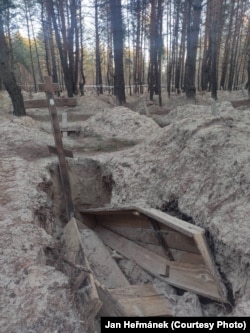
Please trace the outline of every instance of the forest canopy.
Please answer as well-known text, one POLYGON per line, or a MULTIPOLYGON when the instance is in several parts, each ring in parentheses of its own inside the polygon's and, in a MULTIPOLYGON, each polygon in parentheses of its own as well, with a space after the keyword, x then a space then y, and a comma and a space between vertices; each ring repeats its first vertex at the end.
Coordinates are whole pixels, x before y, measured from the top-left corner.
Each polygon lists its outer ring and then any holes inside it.
MULTIPOLYGON (((105 92, 114 93, 120 105, 125 102, 125 92, 129 94, 140 94, 148 91, 151 101, 156 94, 161 105, 161 89, 167 90, 168 94, 185 92, 187 98, 194 99, 197 91, 211 91, 212 96, 216 101, 218 89, 229 90, 249 88, 250 66, 250 0, 244 0, 76 0, 0 0, 2 27, 0 33, 5 40, 8 50, 8 62, 19 86, 29 91, 37 91, 37 84, 43 81, 43 77, 48 75, 52 77, 54 82, 59 82, 62 90, 66 90, 69 97, 79 93, 79 88, 84 94, 84 85, 92 85, 99 95, 105 92)), ((0 88, 4 89, 2 68, 0 88)))

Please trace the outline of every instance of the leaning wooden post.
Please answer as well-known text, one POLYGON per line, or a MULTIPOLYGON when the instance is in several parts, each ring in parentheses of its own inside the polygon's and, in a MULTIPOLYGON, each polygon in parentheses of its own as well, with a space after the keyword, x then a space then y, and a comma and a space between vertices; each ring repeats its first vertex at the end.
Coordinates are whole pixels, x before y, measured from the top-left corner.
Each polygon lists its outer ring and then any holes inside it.
POLYGON ((67 162, 65 157, 63 145, 61 132, 54 98, 55 84, 53 84, 50 77, 44 77, 45 88, 46 96, 48 101, 48 105, 50 113, 55 144, 59 161, 59 165, 61 181, 62 183, 65 200, 67 213, 69 221, 74 215, 74 207, 73 203, 70 183, 68 170, 67 166, 67 162))

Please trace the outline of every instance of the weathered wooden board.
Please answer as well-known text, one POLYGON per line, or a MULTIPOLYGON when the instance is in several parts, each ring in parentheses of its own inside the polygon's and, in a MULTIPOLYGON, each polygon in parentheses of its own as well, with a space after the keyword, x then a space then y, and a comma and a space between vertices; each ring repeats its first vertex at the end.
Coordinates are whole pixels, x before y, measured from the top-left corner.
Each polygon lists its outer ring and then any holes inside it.
POLYGON ((221 301, 221 295, 216 282, 208 267, 203 264, 192 264, 174 261, 170 261, 140 246, 101 227, 96 228, 98 234, 104 243, 127 258, 136 262, 140 266, 151 274, 157 277, 162 278, 171 285, 178 287, 182 289, 194 292, 200 295, 221 301), (167 275, 164 271, 164 267, 168 267, 167 275))
MULTIPOLYGON (((38 90, 41 92, 46 92, 46 84, 44 83, 39 83, 38 86, 38 90)), ((55 91, 53 92, 60 91, 60 87, 58 83, 52 83, 51 88, 52 86, 52 90, 55 91)))
POLYGON ((124 308, 122 306, 106 287, 102 285, 96 279, 96 286, 98 294, 103 304, 99 312, 100 317, 101 316, 114 317, 126 317, 127 315, 124 308))
POLYGON ((127 316, 135 316, 144 317, 148 316, 152 317, 157 316, 172 316, 173 314, 172 304, 168 301, 164 295, 160 294, 156 291, 152 285, 132 285, 129 287, 119 288, 110 290, 111 295, 117 300, 118 304, 120 304, 127 316))
MULTIPOLYGON (((64 152, 65 157, 73 158, 74 156, 73 157, 73 152, 69 150, 64 148, 63 150, 64 152)), ((57 155, 57 151, 56 147, 48 145, 48 148, 49 152, 57 155)))
MULTIPOLYGON (((159 273, 159 277, 171 284, 182 289, 194 292, 200 295, 223 302, 227 302, 226 290, 220 278, 205 238, 205 233, 204 229, 171 216, 156 209, 137 207, 127 207, 125 208, 103 209, 81 210, 82 219, 91 221, 90 226, 99 232, 98 230, 106 228, 106 232, 105 240, 100 232, 100 236, 105 244, 116 250, 131 260, 139 258, 136 262, 141 266, 141 262, 147 262, 141 256, 146 246, 148 256, 147 258, 149 267, 153 257, 150 259, 150 253, 157 254, 161 258, 160 262, 162 266, 166 265, 169 269, 169 275, 165 277, 159 273), (156 237, 151 224, 152 220, 156 220, 159 226, 159 230, 171 251, 174 255, 174 260, 168 260, 163 254, 156 237), (133 242, 141 242, 140 246, 133 242), (107 237, 107 233, 114 235, 107 237)), ((153 268, 151 273, 157 275, 157 268, 153 268)))
POLYGON ((81 239, 75 218, 72 218, 67 224, 64 229, 63 240, 64 260, 66 264, 65 267, 67 275, 71 278, 71 281, 76 294, 79 301, 78 308, 87 326, 90 325, 99 311, 102 305, 97 292, 95 282, 88 262, 86 256, 85 257, 81 239))
MULTIPOLYGON (((205 262, 203 258, 200 254, 191 253, 189 252, 176 250, 172 249, 172 253, 173 255, 174 261, 188 263, 197 264, 201 264, 205 265, 205 262)), ((137 242, 137 244, 167 259, 168 259, 163 248, 159 245, 155 245, 142 242, 137 242)))
POLYGON ((250 99, 247 99, 243 100, 233 101, 231 102, 233 106, 233 107, 238 108, 236 107, 245 106, 250 106, 250 99))
POLYGON ((156 254, 118 235, 104 228, 97 226, 95 230, 106 245, 117 251, 124 256, 129 259, 134 261, 144 269, 148 272, 154 275, 159 275, 168 276, 168 261, 156 254))
POLYGON ((107 216, 111 223, 115 223, 118 227, 118 225, 125 226, 123 219, 127 218, 128 226, 144 227, 148 225, 150 218, 162 223, 167 229, 175 230, 189 237, 193 237, 193 233, 204 233, 203 229, 190 223, 188 223, 170 215, 153 208, 131 207, 126 207, 124 208, 116 208, 106 209, 100 208, 96 209, 82 210, 81 213, 94 214, 98 220, 98 218, 102 219, 107 216))
POLYGON ((93 230, 85 228, 80 230, 80 232, 84 253, 88 260, 90 266, 93 272, 96 279, 107 288, 117 288, 127 286, 131 285, 130 284, 115 261, 111 256, 110 252, 99 237, 93 230))
MULTIPOLYGON (((105 220, 103 222, 99 216, 98 220, 99 224, 112 231, 133 241, 138 242, 142 242, 154 245, 158 245, 158 241, 155 236, 152 232, 149 223, 146 228, 139 228, 116 226, 115 222, 114 224, 113 224, 105 220)), ((189 252, 198 254, 199 252, 193 238, 186 236, 178 232, 171 230, 161 229, 162 235, 166 241, 170 249, 175 249, 189 252)), ((132 223, 132 217, 131 220, 132 223)))
MULTIPOLYGON (((33 100, 26 100, 24 101, 25 109, 38 108, 48 108, 49 104, 47 100, 45 99, 35 99, 33 100)), ((75 98, 55 98, 55 105, 58 107, 64 107, 62 106, 69 107, 73 107, 77 106, 77 99, 75 98)))
MULTIPOLYGON (((112 210, 108 212, 104 210, 102 214, 98 209, 93 211, 81 211, 82 218, 85 219, 89 218, 94 215, 96 223, 103 226, 108 229, 112 230, 117 233, 131 240, 136 241, 142 241, 146 243, 158 244, 158 240, 156 238, 154 233, 152 233, 152 226, 150 220, 152 220, 143 214, 135 214, 135 210, 129 210, 125 209, 123 215, 123 211, 117 210, 118 211, 112 210)), ((170 249, 174 249, 186 251, 194 253, 199 253, 199 252, 195 243, 193 237, 185 235, 162 223, 159 224, 161 233, 165 241, 170 249)))

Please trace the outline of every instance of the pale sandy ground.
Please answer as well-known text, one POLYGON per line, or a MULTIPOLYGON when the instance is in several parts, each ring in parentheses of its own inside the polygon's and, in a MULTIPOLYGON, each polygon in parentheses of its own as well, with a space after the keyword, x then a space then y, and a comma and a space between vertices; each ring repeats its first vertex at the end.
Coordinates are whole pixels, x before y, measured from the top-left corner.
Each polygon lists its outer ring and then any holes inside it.
MULTIPOLYGON (((250 302, 249 268, 250 260, 250 249, 249 245, 250 187, 249 165, 250 159, 250 108, 234 109, 229 101, 246 98, 246 91, 220 92, 216 110, 212 108, 209 94, 198 95, 196 104, 188 104, 184 96, 172 96, 171 101, 164 95, 162 108, 158 107, 157 102, 151 103, 144 97, 129 97, 126 107, 113 108, 116 101, 110 96, 99 96, 91 95, 78 98, 78 107, 58 110, 59 119, 62 112, 67 112, 70 126, 78 125, 81 133, 63 139, 65 148, 71 149, 76 157, 69 163, 76 207, 105 205, 114 206, 137 204, 164 209, 174 198, 178 203, 178 210, 191 217, 196 224, 206 229, 213 254, 224 283, 228 289, 231 309, 215 302, 205 303, 191 292, 178 296, 174 288, 154 282, 172 300, 176 315, 218 316, 222 315, 249 316, 250 302), (112 188, 109 196, 100 186, 103 176, 112 178, 112 188)), ((67 276, 48 264, 46 248, 56 247, 63 223, 60 208, 58 194, 52 183, 53 177, 50 171, 55 169, 56 157, 49 154, 47 145, 54 145, 48 110, 27 110, 28 117, 18 118, 13 116, 10 100, 5 93, 0 93, 0 221, 1 225, 0 242, 0 329, 1 333, 56 332, 84 332, 84 326, 75 307, 67 276)), ((140 271, 134 271, 132 279, 149 279, 140 271)), ((124 269, 130 271, 128 261, 124 269)), ((43 97, 38 94, 32 98, 43 97)))

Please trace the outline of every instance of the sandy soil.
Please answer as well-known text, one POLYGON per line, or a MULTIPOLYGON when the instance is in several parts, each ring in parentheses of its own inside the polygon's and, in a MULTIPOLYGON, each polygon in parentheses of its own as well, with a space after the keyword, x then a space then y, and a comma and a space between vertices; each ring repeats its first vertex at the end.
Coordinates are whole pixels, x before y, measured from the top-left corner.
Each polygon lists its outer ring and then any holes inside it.
MULTIPOLYGON (((249 143, 250 135, 250 108, 234 109, 230 101, 246 98, 245 90, 231 93, 221 92, 215 109, 208 94, 198 94, 196 104, 188 104, 184 96, 171 96, 170 100, 164 95, 162 108, 158 107, 157 100, 149 102, 146 97, 128 97, 126 107, 116 107, 112 96, 88 96, 78 97, 78 107, 57 109, 60 121, 62 112, 67 112, 69 126, 79 126, 80 131, 63 138, 64 147, 73 151, 75 157, 69 163, 75 208, 138 204, 159 208, 168 212, 173 201, 177 203, 175 210, 191 218, 194 223, 206 229, 215 260, 229 293, 230 307, 225 307, 215 302, 203 302, 194 294, 188 293, 178 296, 173 287, 158 284, 174 302, 176 315, 216 316, 221 315, 249 316, 250 302, 249 268, 250 262, 249 233, 250 199, 250 181, 248 168, 250 157, 249 143)), ((54 145, 48 109, 27 109, 27 117, 18 118, 13 116, 10 100, 4 92, 0 97, 0 221, 1 225, 0 244, 1 253, 0 260, 0 329, 1 333, 36 332, 85 332, 84 324, 76 308, 68 277, 58 270, 57 265, 50 265, 49 249, 57 248, 65 221, 60 190, 56 188, 57 158, 49 153, 47 145, 54 145)), ((132 279, 148 279, 142 272, 134 271, 132 279)), ((129 262, 124 267, 129 271, 129 262)))

